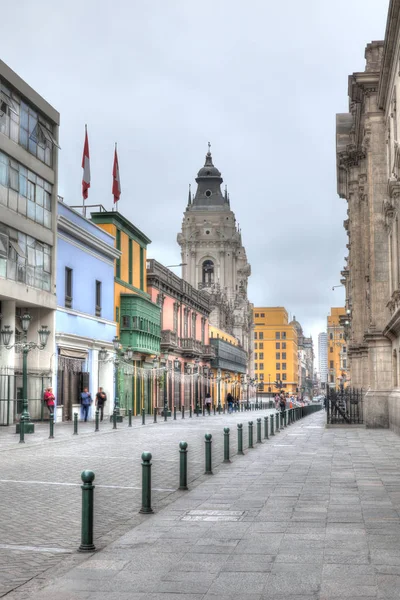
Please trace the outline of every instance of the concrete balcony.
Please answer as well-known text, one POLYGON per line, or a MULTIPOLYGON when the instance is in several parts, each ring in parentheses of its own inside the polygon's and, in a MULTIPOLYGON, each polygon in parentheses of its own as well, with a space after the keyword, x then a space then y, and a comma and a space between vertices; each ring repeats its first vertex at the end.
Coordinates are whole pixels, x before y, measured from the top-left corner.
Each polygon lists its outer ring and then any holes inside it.
POLYGON ((178 348, 178 338, 177 333, 170 330, 162 330, 161 333, 161 351, 167 351, 172 350, 178 348))
POLYGON ((211 360, 215 358, 216 356, 216 351, 214 347, 210 345, 203 345, 203 353, 202 353, 204 361, 205 360, 211 360))

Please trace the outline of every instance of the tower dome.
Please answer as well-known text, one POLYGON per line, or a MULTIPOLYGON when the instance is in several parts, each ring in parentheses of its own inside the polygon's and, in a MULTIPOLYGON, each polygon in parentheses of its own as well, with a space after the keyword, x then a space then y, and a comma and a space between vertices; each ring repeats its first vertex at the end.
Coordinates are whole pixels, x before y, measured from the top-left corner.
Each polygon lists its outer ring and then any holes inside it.
POLYGON ((191 208, 194 209, 202 209, 217 206, 220 208, 226 206, 229 210, 229 205, 226 198, 221 191, 221 185, 223 181, 220 171, 214 166, 211 153, 211 146, 209 142, 204 166, 199 170, 196 178, 196 182, 198 186, 193 201, 191 208))

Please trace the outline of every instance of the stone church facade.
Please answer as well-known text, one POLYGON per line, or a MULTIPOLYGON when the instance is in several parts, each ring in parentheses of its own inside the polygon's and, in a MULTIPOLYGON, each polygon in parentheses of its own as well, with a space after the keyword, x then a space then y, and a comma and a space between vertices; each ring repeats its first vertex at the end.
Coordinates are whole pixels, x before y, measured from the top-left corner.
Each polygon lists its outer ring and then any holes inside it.
POLYGON ((251 270, 242 241, 241 233, 230 205, 230 200, 226 190, 222 193, 221 188, 223 180, 220 172, 214 165, 209 147, 204 166, 199 171, 196 179, 197 189, 193 197, 190 190, 187 205, 182 224, 182 231, 176 236, 181 249, 182 277, 194 287, 208 294, 211 302, 210 324, 234 336, 249 355, 248 373, 252 375, 251 360, 253 329, 252 306, 247 297, 248 280, 251 270))
POLYGON ((336 141, 338 194, 348 202, 348 218, 343 222, 348 235, 348 255, 342 274, 346 292, 346 317, 345 326, 348 345, 351 386, 364 388, 366 392, 365 407, 365 418, 367 427, 390 427, 400 434, 400 391, 399 380, 400 322, 400 245, 399 230, 400 208, 400 124, 397 106, 400 99, 400 0, 390 0, 385 41, 375 41, 368 44, 365 51, 366 71, 354 73, 349 77, 349 113, 337 115, 336 141))

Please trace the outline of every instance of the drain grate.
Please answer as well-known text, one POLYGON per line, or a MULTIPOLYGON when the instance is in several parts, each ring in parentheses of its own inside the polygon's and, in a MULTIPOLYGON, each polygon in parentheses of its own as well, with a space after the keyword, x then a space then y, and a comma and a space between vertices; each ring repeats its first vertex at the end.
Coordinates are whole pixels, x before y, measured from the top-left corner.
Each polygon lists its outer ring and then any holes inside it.
POLYGON ((206 510, 191 510, 186 513, 180 520, 185 521, 215 521, 236 522, 241 520, 245 516, 245 511, 228 511, 206 510))

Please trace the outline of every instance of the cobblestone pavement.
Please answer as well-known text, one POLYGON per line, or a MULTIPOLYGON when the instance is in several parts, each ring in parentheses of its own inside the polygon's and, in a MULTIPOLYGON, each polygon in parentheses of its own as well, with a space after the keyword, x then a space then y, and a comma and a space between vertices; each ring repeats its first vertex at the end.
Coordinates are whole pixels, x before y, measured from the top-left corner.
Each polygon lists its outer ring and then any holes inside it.
POLYGON ((340 429, 324 429, 324 413, 317 413, 292 425, 278 435, 219 469, 213 476, 200 476, 197 485, 188 492, 176 492, 173 501, 153 515, 149 515, 128 532, 100 551, 72 564, 63 573, 49 569, 50 578, 42 582, 34 580, 10 594, 10 600, 165 600, 318 600, 369 599, 398 600, 400 586, 400 438, 388 430, 340 429))
POLYGON ((231 451, 236 452, 237 445, 236 430, 237 423, 244 422, 244 444, 247 440, 247 422, 276 411, 257 411, 230 415, 203 416, 181 419, 179 413, 176 421, 169 419, 166 424, 161 418, 156 425, 149 416, 144 427, 140 418, 133 419, 133 427, 129 428, 127 419, 114 430, 109 422, 102 422, 100 432, 94 433, 94 423, 79 423, 79 434, 74 436, 72 422, 55 425, 55 439, 50 441, 48 423, 35 424, 35 435, 25 435, 26 444, 20 444, 14 427, 0 429, 0 495, 1 499, 0 528, 0 597, 49 569, 53 570, 69 555, 75 552, 80 543, 81 471, 88 468, 95 472, 95 544, 100 549, 144 519, 138 513, 141 500, 141 454, 145 449, 153 453, 152 481, 153 506, 158 510, 172 501, 179 483, 179 441, 184 440, 189 443, 188 464, 188 478, 191 483, 204 472, 204 433, 213 433, 213 462, 216 467, 223 460, 223 427, 231 426, 231 451))

